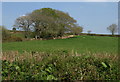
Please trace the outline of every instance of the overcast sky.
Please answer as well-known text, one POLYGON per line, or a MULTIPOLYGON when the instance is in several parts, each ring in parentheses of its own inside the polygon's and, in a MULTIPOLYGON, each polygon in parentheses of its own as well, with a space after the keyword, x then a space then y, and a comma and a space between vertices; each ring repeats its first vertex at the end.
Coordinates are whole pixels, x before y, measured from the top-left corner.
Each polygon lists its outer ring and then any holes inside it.
MULTIPOLYGON (((56 9, 62 11, 67 12, 71 15, 70 16, 77 20, 79 25, 84 27, 84 32, 88 32, 86 31, 90 30, 94 33, 109 33, 106 29, 109 25, 114 23, 117 24, 118 20, 118 5, 117 1, 119 0, 84 0, 84 1, 93 1, 93 2, 33 2, 35 3, 28 2, 3 2, 2 4, 2 8, 3 12, 2 13, 3 25, 7 27, 8 29, 12 29, 12 27, 16 18, 19 18, 17 17, 27 14, 25 13, 29 13, 36 9, 45 8, 49 7, 50 8, 56 9), (115 1, 113 2, 102 2, 104 1, 115 1), (103 1, 101 2, 94 2, 95 1, 103 1)), ((25 1, 34 1, 32 0, 24 0, 25 1)), ((11 1, 16 1, 14 0, 8 0, 11 1)), ((1 0, 4 1, 8 1, 6 0, 1 0)), ((15 0, 18 1, 20 1, 19 0, 15 0)), ((38 1, 37 0, 33 0, 36 1, 38 1)), ((78 1, 83 1, 81 0, 78 1)), ((1 6, 1 2, 0 4, 1 6)), ((0 17, 1 19, 1 15, 0 17)), ((39 0, 40 1, 42 0, 39 0)))

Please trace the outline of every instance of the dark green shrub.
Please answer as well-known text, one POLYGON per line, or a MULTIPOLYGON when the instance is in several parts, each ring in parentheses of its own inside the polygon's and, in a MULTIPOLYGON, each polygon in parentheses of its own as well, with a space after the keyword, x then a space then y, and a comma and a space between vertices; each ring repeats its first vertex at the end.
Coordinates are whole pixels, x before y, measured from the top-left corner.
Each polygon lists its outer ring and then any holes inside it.
MULTIPOLYGON (((114 61, 109 59, 110 58, 99 58, 89 55, 82 55, 76 56, 73 54, 69 53, 65 50, 60 51, 62 52, 54 53, 55 54, 48 53, 50 54, 46 53, 40 54, 34 53, 34 55, 30 54, 26 55, 28 56, 23 55, 25 59, 22 61, 21 61, 22 59, 17 59, 14 61, 13 62, 5 61, 2 62, 3 66, 2 71, 3 80, 7 79, 8 80, 28 80, 117 80, 119 79, 118 75, 119 75, 119 67, 117 62, 115 59, 114 61), (43 60, 39 60, 37 59, 38 57, 43 60), (31 55, 32 59, 29 58, 31 55)), ((19 55, 18 58, 20 58, 21 55, 19 55)))

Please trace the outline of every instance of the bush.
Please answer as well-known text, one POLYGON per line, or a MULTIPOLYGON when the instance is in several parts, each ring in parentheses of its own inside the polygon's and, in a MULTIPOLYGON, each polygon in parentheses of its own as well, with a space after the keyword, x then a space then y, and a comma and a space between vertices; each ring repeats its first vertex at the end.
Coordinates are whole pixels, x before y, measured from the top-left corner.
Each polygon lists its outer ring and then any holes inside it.
POLYGON ((2 29, 2 40, 4 40, 4 41, 8 38, 10 38, 11 34, 10 33, 4 26, 0 26, 2 29))
POLYGON ((1 41, 6 42, 20 42, 24 40, 20 37, 11 36, 11 37, 6 38, 3 40, 1 41))
MULTIPOLYGON (((97 57, 97 53, 96 56, 90 55, 82 55, 65 52, 63 52, 65 51, 54 54, 49 53, 26 53, 28 52, 18 55, 20 54, 16 55, 14 59, 11 55, 13 55, 13 51, 12 53, 8 55, 9 54, 5 55, 9 57, 7 58, 9 59, 3 60, 2 65, 3 66, 2 71, 3 80, 40 80, 117 80, 119 79, 118 75, 119 75, 118 61, 112 59, 106 58, 101 58, 97 57), (13 61, 10 61, 11 60, 13 61)), ((3 52, 3 58, 5 54, 3 52)))
POLYGON ((12 38, 7 39, 11 41, 15 41, 20 42, 24 40, 20 37, 10 37, 12 38))

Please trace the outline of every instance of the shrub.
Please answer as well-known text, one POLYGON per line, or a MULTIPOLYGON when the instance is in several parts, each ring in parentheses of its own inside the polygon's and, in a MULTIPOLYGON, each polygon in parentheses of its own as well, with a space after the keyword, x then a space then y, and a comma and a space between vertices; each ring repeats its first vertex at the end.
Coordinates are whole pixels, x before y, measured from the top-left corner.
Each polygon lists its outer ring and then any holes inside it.
POLYGON ((11 36, 9 31, 3 26, 0 26, 2 29, 2 39, 4 42, 7 38, 11 38, 9 37, 11 36))
MULTIPOLYGON (((21 54, 16 54, 15 58, 11 57, 12 54, 13 56, 13 52, 10 54, 6 53, 8 54, 3 53, 3 58, 6 54, 6 59, 2 61, 3 66, 2 71, 3 80, 41 80, 117 80, 119 79, 118 74, 119 76, 119 67, 117 62, 116 59, 113 60, 106 57, 100 58, 99 57, 96 53, 96 56, 90 55, 83 55, 64 52, 65 51, 54 54, 48 53, 28 53, 28 52, 21 54), (14 61, 9 61, 12 60, 14 61)), ((104 54, 100 54, 103 55, 104 57, 104 54)))
POLYGON ((15 41, 20 42, 24 40, 20 37, 12 37, 11 36, 10 41, 15 41))
POLYGON ((20 37, 12 36, 10 37, 9 37, 3 40, 3 42, 20 42, 24 40, 20 37))

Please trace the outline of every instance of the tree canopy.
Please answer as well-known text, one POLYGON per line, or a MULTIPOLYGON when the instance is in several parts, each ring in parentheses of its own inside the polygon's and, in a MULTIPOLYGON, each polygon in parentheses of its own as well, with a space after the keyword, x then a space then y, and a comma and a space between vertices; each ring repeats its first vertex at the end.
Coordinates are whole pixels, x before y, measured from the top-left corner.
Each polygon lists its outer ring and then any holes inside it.
POLYGON ((117 33, 117 25, 115 24, 113 24, 111 25, 108 27, 107 26, 107 30, 109 30, 112 34, 113 36, 116 31, 117 33))
POLYGON ((65 32, 69 32, 68 31, 72 33, 73 33, 73 30, 75 33, 75 29, 78 35, 81 31, 82 33, 82 29, 84 29, 78 25, 76 20, 71 17, 68 13, 65 13, 61 11, 50 8, 41 8, 43 9, 34 10, 34 11, 30 13, 25 16, 24 16, 17 18, 14 26, 16 26, 18 28, 22 28, 23 30, 27 32, 31 31, 35 32, 35 35, 39 37, 44 38, 54 37, 63 36, 65 32))

